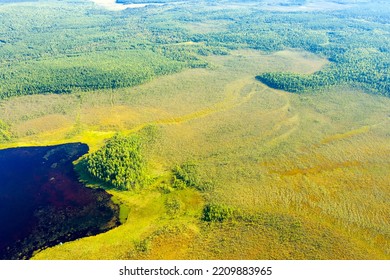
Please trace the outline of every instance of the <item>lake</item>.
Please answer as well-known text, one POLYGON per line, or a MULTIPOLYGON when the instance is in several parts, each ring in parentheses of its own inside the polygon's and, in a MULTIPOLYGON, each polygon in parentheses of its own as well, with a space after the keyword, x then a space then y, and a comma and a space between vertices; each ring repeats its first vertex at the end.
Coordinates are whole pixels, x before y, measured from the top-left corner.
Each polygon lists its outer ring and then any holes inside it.
POLYGON ((103 190, 87 188, 79 181, 72 162, 88 152, 88 145, 80 143, 72 143, 62 145, 43 147, 29 147, 0 150, 0 259, 27 259, 31 257, 34 251, 86 236, 94 235, 108 230, 119 225, 119 207, 111 201, 111 196, 103 190))
POLYGON ((121 2, 125 2, 127 1, 123 1, 119 2, 115 0, 89 0, 109 10, 116 11, 124 10, 130 8, 130 9, 137 8, 143 8, 150 5, 157 6, 164 5, 161 3, 149 3, 135 4, 129 3, 131 4, 123 3, 121 2))

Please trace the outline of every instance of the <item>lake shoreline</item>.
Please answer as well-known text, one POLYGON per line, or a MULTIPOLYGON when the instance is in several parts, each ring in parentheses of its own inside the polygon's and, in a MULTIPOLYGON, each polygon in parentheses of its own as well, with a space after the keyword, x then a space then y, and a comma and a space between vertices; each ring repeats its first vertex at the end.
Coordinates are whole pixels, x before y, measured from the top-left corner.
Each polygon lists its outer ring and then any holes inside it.
POLYGON ((105 232, 120 225, 119 214, 119 205, 112 200, 112 195, 101 189, 93 189, 80 182, 79 175, 74 168, 73 162, 88 152, 89 148, 86 144, 78 143, 71 143, 53 146, 14 148, 0 150, 0 172, 1 184, 0 201, 2 208, 0 215, 0 222, 3 229, 0 233, 0 259, 30 259, 36 252, 62 243, 105 232))

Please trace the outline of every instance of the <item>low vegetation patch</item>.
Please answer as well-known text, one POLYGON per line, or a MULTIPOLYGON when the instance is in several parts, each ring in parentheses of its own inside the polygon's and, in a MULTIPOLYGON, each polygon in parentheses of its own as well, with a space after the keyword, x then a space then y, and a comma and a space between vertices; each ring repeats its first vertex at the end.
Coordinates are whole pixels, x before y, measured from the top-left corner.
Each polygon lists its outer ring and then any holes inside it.
POLYGON ((181 165, 178 165, 173 168, 173 180, 172 184, 174 188, 178 189, 182 189, 187 187, 191 187, 196 189, 200 191, 206 191, 212 189, 212 182, 208 181, 202 181, 199 177, 197 173, 197 164, 190 162, 188 162, 181 165))
POLYGON ((9 125, 0 120, 0 143, 6 142, 10 140, 12 137, 12 135, 10 131, 9 130, 9 125))

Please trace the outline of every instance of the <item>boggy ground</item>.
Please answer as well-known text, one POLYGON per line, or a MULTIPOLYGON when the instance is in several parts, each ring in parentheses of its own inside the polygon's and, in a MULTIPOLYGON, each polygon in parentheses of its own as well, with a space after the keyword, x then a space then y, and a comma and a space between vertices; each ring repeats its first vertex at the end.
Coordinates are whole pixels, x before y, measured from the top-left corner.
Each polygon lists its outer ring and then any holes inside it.
POLYGON ((125 206, 128 217, 126 223, 108 232, 74 241, 42 251, 35 255, 35 259, 335 259, 390 259, 390 208, 389 171, 390 99, 369 95, 355 89, 338 87, 316 94, 297 95, 271 89, 255 80, 255 76, 262 72, 276 71, 315 72, 328 62, 308 53, 292 50, 268 54, 256 51, 241 50, 226 56, 209 56, 210 69, 193 69, 159 78, 140 86, 115 90, 106 90, 68 95, 29 96, 14 98, 1 103, 0 119, 13 123, 11 130, 18 138, 2 147, 82 141, 90 145, 92 152, 104 144, 104 140, 119 132, 131 134, 151 125, 156 128, 158 141, 144 144, 150 174, 154 179, 150 186, 138 192, 108 191, 125 206), (171 188, 172 168, 186 162, 194 163, 199 180, 212 182, 212 188, 203 192, 189 188, 176 190, 171 188), (222 222, 206 222, 201 220, 203 207, 209 203, 227 206, 234 210, 234 216, 222 222))

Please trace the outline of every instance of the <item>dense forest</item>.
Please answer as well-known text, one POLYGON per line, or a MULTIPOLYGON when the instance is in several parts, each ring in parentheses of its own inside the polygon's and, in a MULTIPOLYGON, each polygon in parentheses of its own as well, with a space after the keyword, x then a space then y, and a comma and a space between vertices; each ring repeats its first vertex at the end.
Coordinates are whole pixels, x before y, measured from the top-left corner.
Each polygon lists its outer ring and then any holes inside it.
POLYGON ((141 188, 146 183, 147 179, 145 168, 145 161, 143 158, 141 148, 141 140, 136 136, 129 136, 129 137, 117 135, 108 140, 104 147, 94 153, 91 154, 85 159, 87 171, 94 177, 112 187, 122 190, 133 190, 141 188))
MULTIPOLYGON (((369 2, 340 11, 318 9, 313 12, 285 11, 273 10, 267 1, 242 1, 249 4, 247 9, 235 10, 228 5, 223 9, 210 9, 200 6, 178 5, 171 9, 168 1, 158 1, 167 4, 164 14, 156 14, 152 6, 146 9, 147 17, 140 15, 136 9, 128 9, 121 12, 121 16, 96 8, 89 2, 76 1, 72 10, 73 20, 59 15, 62 8, 60 2, 48 2, 40 8, 40 19, 29 13, 28 7, 20 7, 16 15, 11 8, 2 8, 0 12, 0 64, 2 68, 0 75, 0 99, 18 95, 49 93, 70 93, 76 90, 90 90, 133 86, 150 80, 157 76, 173 73, 189 67, 209 67, 202 57, 210 55, 225 55, 235 49, 249 48, 270 52, 291 48, 307 50, 329 59, 330 63, 326 68, 312 75, 306 76, 287 73, 259 73, 258 79, 272 87, 293 92, 311 91, 338 84, 349 84, 363 88, 373 93, 389 96, 389 51, 390 41, 388 21, 390 12, 387 4, 380 9, 369 2), (187 27, 203 22, 218 22, 223 22, 225 30, 203 33, 187 27), (87 6, 90 17, 84 17, 77 5, 87 6)), ((306 1, 286 1, 285 8, 305 5, 306 1)), ((131 1, 131 3, 141 3, 147 1, 131 1)))

